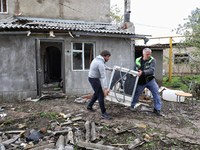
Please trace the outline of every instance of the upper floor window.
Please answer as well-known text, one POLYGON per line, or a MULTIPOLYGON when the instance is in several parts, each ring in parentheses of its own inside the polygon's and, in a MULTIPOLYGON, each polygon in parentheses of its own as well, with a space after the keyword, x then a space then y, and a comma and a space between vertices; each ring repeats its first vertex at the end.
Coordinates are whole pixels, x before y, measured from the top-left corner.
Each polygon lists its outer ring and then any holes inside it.
POLYGON ((0 13, 7 13, 8 12, 7 7, 7 1, 9 0, 0 0, 0 13))
POLYGON ((91 61, 93 60, 94 56, 94 43, 72 43, 72 58, 73 70, 88 70, 90 67, 91 61))

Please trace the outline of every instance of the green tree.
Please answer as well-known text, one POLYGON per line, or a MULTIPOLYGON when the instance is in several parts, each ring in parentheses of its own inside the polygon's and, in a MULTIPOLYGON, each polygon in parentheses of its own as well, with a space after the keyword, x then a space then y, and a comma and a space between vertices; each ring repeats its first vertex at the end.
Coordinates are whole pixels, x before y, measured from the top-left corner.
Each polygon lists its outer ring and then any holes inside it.
POLYGON ((176 33, 180 34, 185 36, 184 40, 181 41, 179 45, 180 48, 184 48, 186 52, 187 54, 188 52, 190 59, 190 63, 186 62, 186 66, 187 64, 190 68, 191 72, 195 70, 195 71, 199 73, 200 71, 200 8, 196 8, 196 9, 191 11, 191 15, 188 16, 188 18, 183 19, 188 21, 182 25, 179 24, 178 28, 176 29, 176 33), (188 51, 187 53, 187 47, 194 47, 197 49, 194 51, 189 53, 188 51))
POLYGON ((123 14, 121 9, 117 6, 117 3, 116 5, 112 5, 110 11, 110 22, 114 24, 122 24, 124 20, 124 14, 123 14))

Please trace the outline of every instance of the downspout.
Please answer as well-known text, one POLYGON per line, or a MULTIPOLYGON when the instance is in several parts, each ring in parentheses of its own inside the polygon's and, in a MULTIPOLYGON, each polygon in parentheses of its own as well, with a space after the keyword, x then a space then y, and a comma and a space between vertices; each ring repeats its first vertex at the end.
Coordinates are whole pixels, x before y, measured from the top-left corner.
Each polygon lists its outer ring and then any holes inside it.
POLYGON ((131 40, 131 68, 129 69, 133 70, 135 63, 134 59, 135 61, 135 41, 131 40))

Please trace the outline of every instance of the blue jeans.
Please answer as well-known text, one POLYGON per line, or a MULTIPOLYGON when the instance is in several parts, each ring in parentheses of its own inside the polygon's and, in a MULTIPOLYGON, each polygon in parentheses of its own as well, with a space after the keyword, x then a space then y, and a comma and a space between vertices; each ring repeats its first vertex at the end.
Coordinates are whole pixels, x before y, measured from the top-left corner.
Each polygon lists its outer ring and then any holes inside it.
POLYGON ((144 85, 137 85, 137 86, 133 100, 132 104, 131 102, 131 107, 134 107, 135 105, 138 101, 140 95, 145 88, 145 87, 149 89, 151 92, 153 96, 154 106, 155 109, 157 110, 161 110, 161 101, 160 96, 158 90, 159 88, 155 80, 156 79, 152 79, 152 80, 144 85))
POLYGON ((105 106, 104 103, 104 92, 103 92, 100 80, 97 78, 88 78, 89 81, 94 91, 94 93, 91 100, 90 99, 90 103, 87 105, 92 107, 96 100, 98 99, 100 108, 102 113, 102 114, 106 112, 105 106))

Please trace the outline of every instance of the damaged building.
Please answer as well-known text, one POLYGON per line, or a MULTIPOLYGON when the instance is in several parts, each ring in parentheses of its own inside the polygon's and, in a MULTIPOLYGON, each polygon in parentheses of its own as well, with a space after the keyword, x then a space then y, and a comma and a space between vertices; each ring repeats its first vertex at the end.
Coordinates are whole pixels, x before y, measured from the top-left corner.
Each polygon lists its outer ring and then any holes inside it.
MULTIPOLYGON (((0 90, 0 102, 11 101, 18 101, 30 97, 34 98, 41 95, 45 84, 53 82, 58 82, 62 81, 62 92, 68 95, 78 95, 91 93, 92 91, 87 78, 91 61, 103 50, 109 50, 111 53, 111 58, 107 65, 111 67, 115 65, 122 65, 126 68, 133 68, 135 56, 135 52, 134 39, 142 38, 146 43, 148 39, 144 36, 135 34, 134 26, 128 17, 123 25, 110 24, 110 1, 104 0, 100 1, 86 0, 50 0, 46 1, 42 0, 34 0, 30 1, 24 0, 3 0, 0 7, 0 53, 0 82, 2 86, 0 90)), ((130 0, 125 0, 125 10, 129 8, 130 0)), ((154 58, 160 58, 161 53, 157 53, 153 51, 154 58)), ((108 81, 111 73, 107 71, 108 81)), ((156 76, 162 78, 162 72, 156 76)), ((163 66, 159 64, 159 68, 163 66)))

